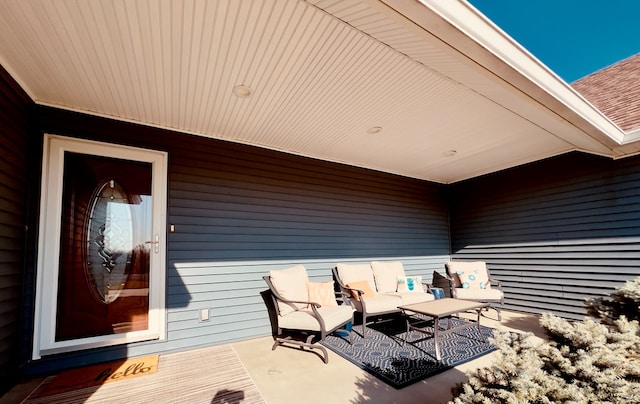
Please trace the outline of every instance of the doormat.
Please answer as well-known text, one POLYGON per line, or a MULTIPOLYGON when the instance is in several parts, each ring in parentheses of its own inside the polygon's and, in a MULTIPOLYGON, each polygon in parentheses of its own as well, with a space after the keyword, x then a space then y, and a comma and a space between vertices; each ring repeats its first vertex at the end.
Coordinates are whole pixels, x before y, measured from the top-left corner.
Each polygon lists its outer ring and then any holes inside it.
POLYGON ((85 403, 162 404, 166 403, 253 404, 264 404, 265 402, 244 365, 230 344, 226 344, 160 355, 157 371, 153 374, 142 373, 149 376, 129 378, 120 383, 110 383, 82 388, 52 395, 35 398, 33 394, 23 401, 23 404, 76 404, 85 403))
POLYGON ((95 365, 64 371, 57 375, 45 379, 41 385, 29 397, 33 398, 49 396, 69 391, 92 387, 155 373, 157 370, 159 354, 150 356, 134 358, 95 365))
MULTIPOLYGON (((399 317, 367 325, 367 339, 362 338, 362 325, 355 325, 351 334, 352 345, 345 336, 332 334, 326 337, 322 344, 344 358, 388 384, 398 389, 415 383, 496 350, 495 346, 488 342, 488 338, 493 336, 493 329, 481 325, 481 331, 474 325, 440 335, 441 361, 436 360, 434 339, 430 336, 417 331, 406 333, 406 322, 399 317)), ((451 318, 455 326, 466 320, 451 318)))

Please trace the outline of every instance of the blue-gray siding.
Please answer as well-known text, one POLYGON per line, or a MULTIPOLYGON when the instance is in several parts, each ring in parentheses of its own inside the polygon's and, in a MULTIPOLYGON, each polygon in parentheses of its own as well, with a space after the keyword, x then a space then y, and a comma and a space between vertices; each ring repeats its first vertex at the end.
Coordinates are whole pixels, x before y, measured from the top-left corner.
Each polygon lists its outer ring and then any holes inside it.
POLYGON ((0 69, 0 396, 13 385, 17 378, 21 337, 21 327, 24 256, 26 213, 26 187, 28 168, 27 164, 28 132, 28 116, 32 102, 1 66, 0 69))
MULTIPOLYGON (((401 259, 410 274, 422 274, 428 281, 433 270, 441 270, 451 251, 457 259, 486 259, 495 276, 504 281, 508 308, 535 312, 551 310, 569 317, 581 317, 583 297, 605 293, 639 273, 640 207, 640 157, 616 161, 575 153, 464 182, 448 187, 372 171, 314 160, 237 144, 223 142, 42 107, 35 108, 36 126, 40 131, 162 150, 169 152, 168 221, 176 230, 168 234, 167 290, 168 340, 162 343, 131 344, 124 353, 120 347, 67 354, 26 365, 26 373, 44 371, 128 355, 163 352, 267 335, 271 330, 259 292, 265 288, 261 278, 267 271, 301 263, 306 265, 313 280, 330 279, 330 268, 340 261, 367 262, 373 259, 401 259), (199 323, 197 316, 200 309, 209 308, 212 320, 199 323)), ((26 325, 32 320, 33 268, 31 264, 25 280, 26 325)), ((41 151, 33 146, 29 166, 40 165, 41 151)), ((27 251, 34 251, 36 229, 31 226, 27 251)), ((37 196, 39 179, 31 178, 31 191, 37 196)), ((37 218, 35 204, 31 204, 31 224, 37 218)), ((30 338, 28 329, 22 337, 30 338)))
MULTIPOLYGON (((271 270, 304 263, 312 280, 331 280, 331 268, 338 262, 368 262, 373 259, 402 260, 410 274, 422 274, 427 278, 449 258, 448 218, 445 187, 437 184, 245 146, 87 116, 38 106, 39 126, 43 132, 82 137, 167 151, 169 155, 168 212, 167 224, 175 226, 175 232, 168 232, 167 271, 168 340, 163 343, 132 344, 126 354, 133 355, 176 350, 268 335, 271 329, 260 291, 267 289, 261 277, 271 270), (198 322, 198 311, 203 308, 210 309, 211 321, 198 322)), ((120 347, 67 355, 59 359, 46 359, 32 366, 33 371, 53 369, 122 354, 120 347)))
POLYGON ((640 275, 640 157, 634 157, 616 161, 578 153, 572 153, 551 159, 457 184, 449 188, 452 223, 452 255, 457 260, 486 260, 494 276, 503 281, 506 294, 506 307, 531 312, 552 312, 571 318, 581 318, 585 315, 584 302, 585 297, 607 294, 625 281, 640 275))
MULTIPOLYGON (((638 157, 616 161, 575 153, 446 187, 416 180, 249 147, 77 114, 39 106, 36 111, 41 131, 168 151, 169 155, 168 222, 176 231, 168 234, 168 341, 161 343, 132 344, 127 350, 128 355, 172 351, 265 335, 271 331, 260 293, 265 287, 260 277, 270 270, 303 263, 314 280, 330 279, 330 268, 340 261, 367 262, 373 259, 402 259, 409 273, 425 275, 428 281, 433 270, 441 270, 450 253, 448 221, 451 217, 451 251, 457 259, 479 259, 488 261, 494 275, 504 281, 508 308, 534 312, 552 311, 572 318, 582 315, 585 296, 605 293, 638 273, 638 252, 640 209, 638 157), (201 308, 209 308, 212 320, 200 323, 196 316, 201 308)), ((107 359, 123 354, 121 347, 70 354, 29 365, 33 372, 107 359)), ((39 164, 40 152, 36 150, 31 154, 32 164, 39 164)))

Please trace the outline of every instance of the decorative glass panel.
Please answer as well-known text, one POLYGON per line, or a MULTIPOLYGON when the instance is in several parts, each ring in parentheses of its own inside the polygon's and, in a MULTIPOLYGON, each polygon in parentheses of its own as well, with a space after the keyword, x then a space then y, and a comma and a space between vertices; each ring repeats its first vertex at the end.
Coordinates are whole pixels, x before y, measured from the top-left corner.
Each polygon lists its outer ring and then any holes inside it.
POLYGON ((97 301, 107 304, 112 303, 117 300, 126 285, 133 249, 133 223, 132 210, 125 190, 116 180, 111 179, 98 186, 90 202, 89 214, 85 226, 86 242, 86 257, 83 263, 88 287, 97 301))

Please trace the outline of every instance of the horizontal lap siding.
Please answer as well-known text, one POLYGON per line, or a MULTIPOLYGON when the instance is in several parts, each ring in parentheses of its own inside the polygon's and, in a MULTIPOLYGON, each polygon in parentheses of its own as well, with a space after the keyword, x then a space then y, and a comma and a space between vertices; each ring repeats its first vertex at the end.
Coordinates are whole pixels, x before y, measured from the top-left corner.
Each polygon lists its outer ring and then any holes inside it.
POLYGON ((628 280, 640 275, 640 158, 636 157, 616 161, 577 153, 566 155, 458 184, 449 189, 452 220, 452 252, 454 259, 487 261, 493 275, 503 282, 506 298, 506 307, 536 313, 549 311, 570 318, 581 318, 585 315, 584 301, 586 297, 606 295, 628 280))
POLYGON ((170 312, 169 338, 182 344, 221 342, 265 335, 271 330, 260 293, 266 286, 261 278, 270 270, 285 268, 299 263, 306 265, 311 281, 331 280, 331 269, 338 261, 367 262, 373 259, 401 259, 407 267, 407 271, 429 274, 448 258, 448 226, 446 216, 446 202, 442 187, 424 182, 252 148, 233 146, 234 152, 229 152, 227 144, 198 141, 197 149, 183 143, 184 149, 174 149, 171 155, 170 196, 169 202, 170 220, 177 230, 169 235, 169 264, 176 269, 170 272, 169 305, 176 308, 170 312), (197 308, 210 308, 211 321, 197 324, 197 308))
POLYGON ((306 265, 311 281, 330 280, 332 267, 339 262, 368 262, 373 259, 402 260, 409 274, 420 274, 429 280, 434 269, 441 269, 449 256, 448 222, 445 190, 442 185, 241 145, 85 116, 43 107, 39 107, 42 131, 167 151, 169 155, 168 212, 167 224, 174 225, 175 231, 168 233, 167 272, 168 342, 160 344, 130 345, 131 354, 176 350, 268 335, 272 331, 260 292, 267 288, 261 277, 271 270, 302 264, 306 265), (199 309, 210 309, 210 321, 198 322, 199 309))
POLYGON ((25 234, 24 230, 26 215, 26 196, 28 137, 30 100, 2 67, 0 67, 0 396, 11 387, 17 378, 21 337, 21 324, 20 320, 22 303, 25 234))

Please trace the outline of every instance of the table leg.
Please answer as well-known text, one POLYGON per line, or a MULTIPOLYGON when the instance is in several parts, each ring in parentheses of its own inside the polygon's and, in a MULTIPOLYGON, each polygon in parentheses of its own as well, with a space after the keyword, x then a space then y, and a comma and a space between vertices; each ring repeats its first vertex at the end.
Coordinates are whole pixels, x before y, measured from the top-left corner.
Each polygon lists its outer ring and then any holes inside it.
POLYGON ((406 326, 406 333, 404 338, 403 339, 402 345, 403 347, 409 337, 411 328, 409 317, 409 316, 405 314, 406 326))
POLYGON ((436 358, 439 362, 441 359, 440 349, 439 342, 439 317, 434 317, 434 337, 436 356, 436 358))
POLYGON ((482 336, 482 329, 481 331, 480 321, 482 309, 478 309, 477 312, 477 326, 478 330, 482 336))

